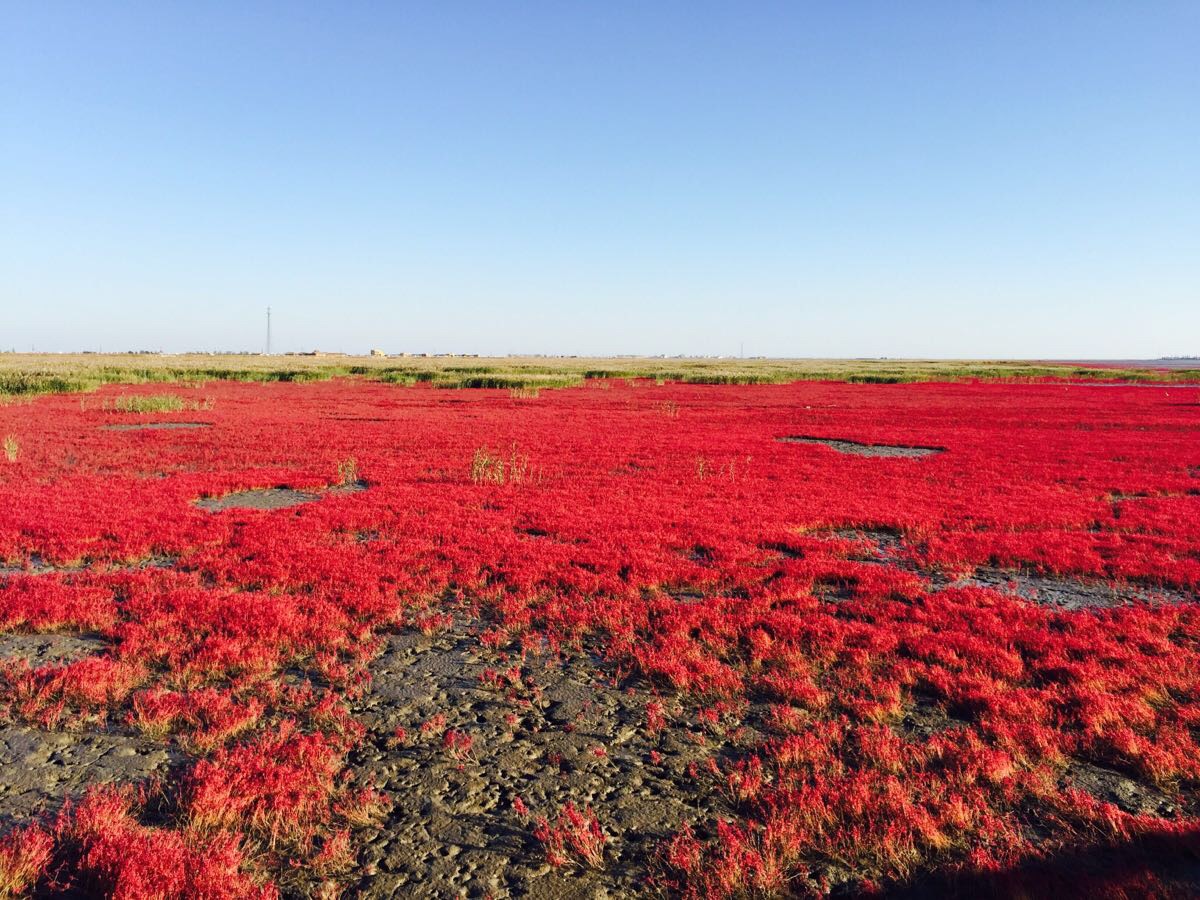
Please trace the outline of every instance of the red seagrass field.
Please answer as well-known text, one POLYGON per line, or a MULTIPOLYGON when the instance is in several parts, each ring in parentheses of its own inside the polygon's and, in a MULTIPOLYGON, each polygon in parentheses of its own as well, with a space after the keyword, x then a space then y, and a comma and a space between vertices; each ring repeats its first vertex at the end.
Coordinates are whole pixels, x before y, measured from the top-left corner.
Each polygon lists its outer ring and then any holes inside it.
POLYGON ((802 383, 740 386, 601 379, 557 390, 436 389, 339 378, 323 382, 111 386, 0 405, 0 822, 0 896, 237 897, 534 896, 1193 896, 1200 886, 1200 390, 1194 384, 1029 381, 893 384, 802 383))

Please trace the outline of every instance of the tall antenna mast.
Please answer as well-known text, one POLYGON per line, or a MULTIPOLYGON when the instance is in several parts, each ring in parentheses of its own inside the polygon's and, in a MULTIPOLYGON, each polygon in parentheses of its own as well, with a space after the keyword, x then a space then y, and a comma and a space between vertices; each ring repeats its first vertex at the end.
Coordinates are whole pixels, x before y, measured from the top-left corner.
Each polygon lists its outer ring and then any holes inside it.
POLYGON ((267 308, 267 324, 266 345, 265 354, 270 356, 271 350, 271 309, 269 305, 267 308))

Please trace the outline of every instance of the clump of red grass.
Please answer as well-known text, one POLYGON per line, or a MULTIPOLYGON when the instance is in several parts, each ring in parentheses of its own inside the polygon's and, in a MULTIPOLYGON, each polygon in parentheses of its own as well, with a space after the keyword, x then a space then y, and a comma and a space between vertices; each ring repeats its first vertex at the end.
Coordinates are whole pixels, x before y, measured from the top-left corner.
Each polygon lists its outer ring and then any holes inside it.
POLYGON ((570 803, 566 803, 553 820, 543 817, 537 819, 533 832, 535 839, 542 845, 548 862, 553 866, 562 866, 574 859, 589 867, 597 868, 603 866, 604 850, 607 839, 591 807, 580 810, 570 803))

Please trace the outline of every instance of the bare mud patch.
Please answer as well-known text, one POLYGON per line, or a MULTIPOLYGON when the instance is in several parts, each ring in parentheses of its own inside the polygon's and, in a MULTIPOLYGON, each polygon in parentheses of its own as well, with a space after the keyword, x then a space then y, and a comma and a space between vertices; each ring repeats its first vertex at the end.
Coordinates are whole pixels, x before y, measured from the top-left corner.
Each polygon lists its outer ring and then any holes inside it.
POLYGON ((374 689, 353 712, 371 730, 352 764, 357 775, 388 793, 395 803, 383 825, 360 836, 358 896, 521 896, 538 898, 631 896, 642 891, 657 848, 684 820, 710 820, 728 812, 718 808, 719 798, 699 793, 687 767, 702 757, 703 749, 665 730, 652 737, 645 732, 647 692, 617 690, 601 678, 599 661, 576 658, 547 669, 541 659, 526 665, 517 679, 490 671, 476 637, 460 627, 434 638, 414 633, 394 636, 372 669, 374 689), (576 861, 553 868, 532 833, 537 817, 552 820, 568 801, 581 810, 591 806, 607 838, 602 867, 589 868, 576 861), (528 815, 518 813, 517 797, 528 807, 528 815), (651 762, 651 750, 662 754, 658 763, 651 762))
POLYGON ((1066 610, 1078 610, 1090 608, 1110 608, 1137 602, 1158 603, 1183 603, 1197 601, 1197 595, 1174 589, 1148 587, 1135 584, 1074 577, 1045 575, 986 566, 977 568, 974 575, 958 579, 949 584, 954 587, 982 587, 1017 596, 1043 605, 1066 610))
POLYGON ((699 604, 710 598, 712 595, 697 587, 685 586, 668 587, 664 593, 672 599, 680 603, 692 605, 699 604))
MULTIPOLYGON (((988 589, 1056 609, 1068 611, 1116 607, 1134 603, 1177 604, 1200 601, 1198 593, 1173 588, 1079 576, 1042 574, 1025 570, 986 565, 977 567, 971 575, 950 577, 940 571, 923 567, 904 557, 904 543, 900 534, 884 529, 868 528, 864 529, 839 529, 825 533, 826 538, 858 542, 864 548, 846 557, 852 561, 892 567, 929 579, 935 592, 951 587, 975 587, 988 589)), ((837 602, 852 596, 853 583, 844 578, 818 580, 813 591, 819 597, 837 602)))
POLYGON ((107 646, 103 639, 95 635, 76 635, 53 633, 37 634, 0 634, 0 662, 15 660, 24 661, 34 668, 54 664, 60 665, 76 661, 104 651, 107 646))
POLYGON ((190 422, 149 422, 145 423, 110 424, 101 426, 101 430, 118 431, 168 430, 182 430, 212 428, 212 423, 190 422))
POLYGON ((902 555, 903 547, 903 539, 897 532, 879 528, 866 528, 862 529, 844 528, 829 532, 827 536, 832 539, 857 542, 866 546, 865 551, 853 554, 849 558, 855 561, 898 566, 905 562, 902 555))
POLYGON ((1061 787, 1073 787, 1083 791, 1102 801, 1112 803, 1125 812, 1136 815, 1150 815, 1166 818, 1177 816, 1180 812, 1178 803, 1154 787, 1146 785, 1117 771, 1078 759, 1072 759, 1062 774, 1061 787))
POLYGON ((318 493, 285 488, 268 488, 240 491, 213 498, 203 498, 194 502, 199 508, 212 512, 233 509, 273 510, 288 508, 315 501, 321 498, 318 493))
POLYGON ((98 574, 170 568, 177 562, 176 558, 157 554, 132 562, 111 562, 99 560, 90 560, 62 565, 55 564, 46 560, 38 554, 32 554, 25 563, 0 564, 0 578, 14 576, 33 576, 57 574, 78 574, 83 573, 98 574))
POLYGON ((815 444, 825 446, 841 453, 866 457, 889 458, 921 458, 946 452, 944 447, 909 445, 871 444, 856 441, 808 436, 784 436, 776 439, 783 443, 815 444))
MULTIPOLYGON (((1200 602, 1200 595, 1181 589, 1081 576, 1043 574, 1020 569, 987 565, 976 567, 972 574, 952 577, 938 570, 924 567, 905 557, 903 539, 897 532, 876 528, 853 529, 845 528, 826 532, 824 538, 858 542, 863 547, 846 558, 853 561, 896 568, 929 580, 934 591, 966 587, 984 588, 1056 609, 1068 611, 1116 607, 1134 603, 1173 604, 1200 602)), ((814 585, 814 595, 838 603, 852 597, 853 580, 845 577, 819 580, 814 585)))
POLYGON ((942 703, 935 697, 915 691, 910 700, 905 706, 904 712, 899 721, 893 724, 893 730, 909 740, 927 740, 932 737, 963 726, 967 723, 950 713, 942 703))
POLYGON ((218 512, 231 509, 248 510, 273 510, 284 509, 318 501, 327 496, 361 492, 368 489, 367 482, 357 481, 348 484, 338 485, 319 491, 303 490, 281 487, 252 489, 234 492, 218 497, 206 497, 194 501, 196 506, 209 512, 218 512))
POLYGON ((773 554, 778 558, 785 559, 800 559, 804 558, 804 551, 799 548, 779 541, 761 543, 758 548, 773 554))
POLYGON ((68 797, 79 797, 92 785, 133 782, 155 775, 165 775, 169 768, 183 759, 179 752, 134 736, 110 733, 77 733, 51 732, 20 725, 0 726, 0 829, 5 829, 57 811, 68 797))
POLYGON ((854 599, 856 589, 858 585, 858 580, 852 576, 826 576, 815 579, 812 586, 812 595, 823 602, 838 604, 848 602, 854 599))

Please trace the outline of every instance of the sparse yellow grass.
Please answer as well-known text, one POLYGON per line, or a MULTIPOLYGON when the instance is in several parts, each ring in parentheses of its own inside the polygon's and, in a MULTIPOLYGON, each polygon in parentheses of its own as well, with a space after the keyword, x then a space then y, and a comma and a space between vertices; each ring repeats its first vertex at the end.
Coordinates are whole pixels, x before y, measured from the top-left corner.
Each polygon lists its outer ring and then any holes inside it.
POLYGON ((354 457, 350 457, 338 462, 338 485, 347 486, 355 484, 358 479, 357 463, 354 457))
POLYGON ((3 444, 4 455, 8 462, 14 463, 18 460, 20 451, 19 443, 14 435, 10 434, 5 436, 3 444))
POLYGON ((529 456, 519 453, 515 444, 507 457, 500 453, 496 453, 485 447, 477 448, 473 456, 470 471, 471 480, 475 483, 518 484, 525 482, 530 476, 529 456))
POLYGON ((196 400, 187 400, 175 394, 162 394, 158 395, 124 395, 117 397, 110 402, 106 399, 102 404, 102 408, 107 409, 111 408, 119 412, 150 413, 176 412, 183 410, 195 411, 211 409, 213 404, 212 399, 196 400))
POLYGON ((138 396, 122 396, 115 399, 112 405, 115 410, 125 412, 145 413, 150 412, 175 412, 183 409, 184 405, 183 400, 176 395, 164 395, 138 396))
POLYGON ((445 356, 375 357, 332 354, 317 356, 106 354, 32 354, 0 353, 0 397, 93 390, 106 384, 199 383, 215 380, 264 381, 310 381, 342 376, 359 377, 401 385, 430 384, 436 387, 529 390, 574 386, 589 380, 606 386, 604 379, 648 379, 660 384, 671 381, 720 384, 776 383, 803 380, 830 380, 860 382, 902 382, 935 380, 1032 378, 1049 376, 1117 380, 1193 381, 1200 378, 1200 370, 1119 369, 1048 362, 1010 360, 778 359, 622 357, 477 357, 445 356))

